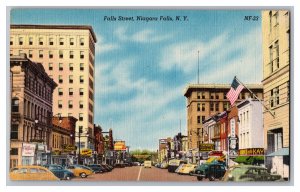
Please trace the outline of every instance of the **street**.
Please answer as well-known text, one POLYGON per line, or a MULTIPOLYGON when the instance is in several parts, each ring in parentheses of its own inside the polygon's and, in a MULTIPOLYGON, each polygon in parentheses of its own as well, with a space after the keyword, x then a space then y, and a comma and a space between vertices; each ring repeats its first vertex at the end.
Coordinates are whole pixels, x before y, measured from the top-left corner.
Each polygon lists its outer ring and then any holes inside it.
POLYGON ((86 178, 82 178, 78 177, 74 178, 73 181, 160 181, 178 181, 185 182, 194 181, 198 182, 196 178, 197 177, 186 175, 180 175, 176 173, 169 173, 167 169, 160 169, 153 166, 151 167, 153 168, 145 168, 142 166, 132 166, 134 167, 116 168, 111 171, 111 172, 96 174, 91 175, 86 178))

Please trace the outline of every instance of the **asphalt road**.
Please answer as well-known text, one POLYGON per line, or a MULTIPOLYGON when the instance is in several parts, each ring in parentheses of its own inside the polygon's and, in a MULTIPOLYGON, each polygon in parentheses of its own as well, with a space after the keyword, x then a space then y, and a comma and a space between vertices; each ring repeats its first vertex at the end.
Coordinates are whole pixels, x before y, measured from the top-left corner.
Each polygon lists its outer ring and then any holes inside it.
POLYGON ((111 171, 111 172, 96 174, 91 175, 86 178, 81 178, 77 177, 72 180, 75 181, 143 181, 141 182, 150 181, 156 181, 154 182, 164 181, 177 182, 175 181, 188 182, 200 182, 198 181, 197 181, 196 177, 187 175, 179 175, 176 173, 169 173, 167 169, 160 169, 155 167, 149 168, 145 168, 142 166, 134 166, 132 167, 120 168, 116 168, 111 171))

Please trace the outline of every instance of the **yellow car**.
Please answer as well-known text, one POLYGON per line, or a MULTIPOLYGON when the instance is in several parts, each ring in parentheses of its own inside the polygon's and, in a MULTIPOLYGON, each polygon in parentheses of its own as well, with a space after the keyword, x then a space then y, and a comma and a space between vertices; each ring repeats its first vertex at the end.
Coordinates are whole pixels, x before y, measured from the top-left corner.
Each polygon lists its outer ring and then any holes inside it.
POLYGON ((190 172, 192 172, 197 166, 198 165, 188 164, 183 164, 185 165, 181 165, 183 166, 179 169, 178 174, 190 174, 190 172))
POLYGON ((151 168, 153 166, 151 164, 153 163, 150 161, 144 161, 144 168, 151 168))
POLYGON ((92 169, 86 166, 82 165, 69 165, 66 169, 70 171, 76 176, 80 176, 81 178, 85 178, 89 175, 93 174, 94 173, 92 169))
POLYGON ((55 176, 51 171, 46 168, 39 166, 35 166, 31 165, 25 166, 19 166, 12 168, 9 174, 10 179, 13 180, 53 180, 61 180, 55 176))

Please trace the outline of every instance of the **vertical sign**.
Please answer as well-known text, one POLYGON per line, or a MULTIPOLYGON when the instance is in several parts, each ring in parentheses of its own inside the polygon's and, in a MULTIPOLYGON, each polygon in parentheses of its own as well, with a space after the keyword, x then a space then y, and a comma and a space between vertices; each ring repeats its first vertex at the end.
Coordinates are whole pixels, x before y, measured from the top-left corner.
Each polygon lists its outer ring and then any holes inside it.
POLYGON ((230 121, 230 137, 235 137, 236 133, 235 135, 235 120, 233 117, 230 121))

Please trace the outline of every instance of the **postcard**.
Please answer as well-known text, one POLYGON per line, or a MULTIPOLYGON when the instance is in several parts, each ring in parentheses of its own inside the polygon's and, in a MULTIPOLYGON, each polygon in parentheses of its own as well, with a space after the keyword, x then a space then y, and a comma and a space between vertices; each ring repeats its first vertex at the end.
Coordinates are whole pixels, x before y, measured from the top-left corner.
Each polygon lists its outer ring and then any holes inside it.
POLYGON ((290 44, 291 12, 287 9, 161 9, 122 9, 28 8, 11 8, 10 13, 9 47, 10 51, 9 85, 11 106, 9 129, 10 134, 9 177, 11 181, 36 180, 56 181, 57 185, 69 181, 80 182, 84 185, 86 181, 93 182, 123 181, 146 182, 183 182, 198 183, 204 182, 224 184, 246 182, 253 186, 258 182, 270 182, 286 184, 292 179, 290 156, 294 154, 290 147, 292 127, 290 121, 290 44))

